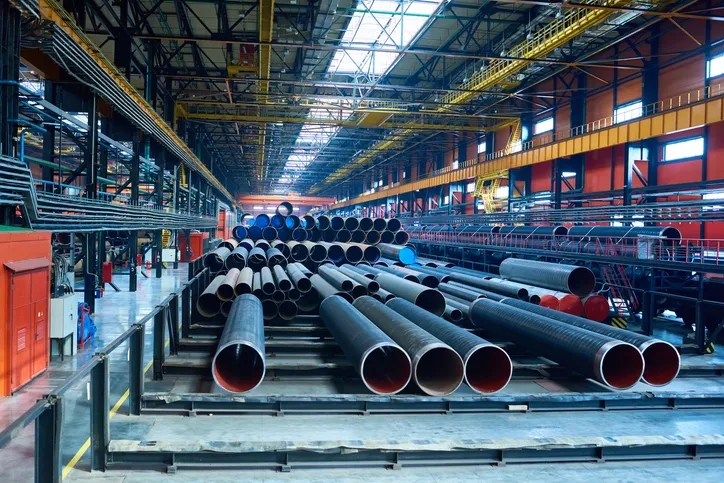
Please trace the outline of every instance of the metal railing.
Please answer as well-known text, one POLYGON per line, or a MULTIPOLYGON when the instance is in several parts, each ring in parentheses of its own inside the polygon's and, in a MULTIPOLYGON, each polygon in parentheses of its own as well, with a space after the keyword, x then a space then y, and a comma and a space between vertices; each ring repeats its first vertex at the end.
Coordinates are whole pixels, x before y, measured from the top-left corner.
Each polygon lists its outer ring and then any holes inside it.
POLYGON ((0 450, 20 435, 24 428, 35 422, 35 454, 34 477, 36 482, 60 482, 63 477, 61 442, 63 424, 64 396, 71 390, 90 375, 90 470, 95 471, 105 471, 108 461, 108 445, 110 441, 110 355, 128 341, 128 398, 130 415, 140 415, 142 396, 144 392, 144 376, 145 330, 148 323, 153 321, 153 343, 152 376, 154 380, 162 380, 166 349, 166 333, 168 329, 170 354, 178 354, 179 330, 187 332, 196 300, 209 279, 209 270, 201 266, 201 257, 189 264, 189 280, 177 291, 169 295, 148 314, 96 353, 72 375, 0 432, 0 450))
POLYGON ((670 263, 687 263, 690 271, 712 269, 724 265, 724 240, 714 239, 662 239, 642 237, 586 237, 554 235, 537 235, 463 232, 443 231, 410 231, 410 242, 433 242, 464 246, 495 247, 525 250, 544 251, 551 256, 564 257, 572 257, 576 255, 590 255, 639 261, 670 263))

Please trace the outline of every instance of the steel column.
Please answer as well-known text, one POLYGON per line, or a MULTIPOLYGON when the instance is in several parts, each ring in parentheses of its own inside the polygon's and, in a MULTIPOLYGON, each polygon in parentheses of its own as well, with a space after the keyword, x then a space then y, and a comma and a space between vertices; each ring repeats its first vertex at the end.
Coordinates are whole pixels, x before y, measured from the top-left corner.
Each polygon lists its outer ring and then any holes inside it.
POLYGON ((141 405, 141 398, 143 394, 144 382, 144 374, 143 353, 145 334, 145 325, 141 324, 134 324, 136 331, 129 337, 129 411, 130 415, 140 415, 141 405))
POLYGON ((35 421, 35 482, 40 483, 49 482, 60 483, 62 479, 61 445, 62 429, 62 397, 51 398, 51 403, 35 421))
POLYGON ((164 307, 154 316, 153 333, 153 380, 163 380, 163 365, 165 361, 165 334, 166 316, 168 307, 164 307))
POLYGON ((108 463, 108 445, 110 441, 109 412, 110 408, 109 403, 109 397, 110 361, 107 355, 103 354, 98 363, 91 371, 90 377, 91 395, 91 471, 105 471, 108 463))
MULTIPOLYGON (((137 206, 139 197, 140 165, 141 132, 134 129, 133 140, 133 154, 131 162, 130 175, 131 198, 130 203, 137 206)), ((138 231, 129 231, 129 247, 128 251, 129 265, 129 292, 135 292, 137 288, 137 266, 138 238, 138 231)))
MULTIPOLYGON (((155 184, 156 204, 156 209, 163 211, 164 177, 166 162, 166 150, 161 146, 159 152, 157 153, 156 164, 158 167, 158 171, 155 184)), ((155 230, 154 235, 154 248, 153 261, 155 268, 155 274, 156 278, 161 278, 163 266, 162 260, 163 238, 163 230, 155 230)))

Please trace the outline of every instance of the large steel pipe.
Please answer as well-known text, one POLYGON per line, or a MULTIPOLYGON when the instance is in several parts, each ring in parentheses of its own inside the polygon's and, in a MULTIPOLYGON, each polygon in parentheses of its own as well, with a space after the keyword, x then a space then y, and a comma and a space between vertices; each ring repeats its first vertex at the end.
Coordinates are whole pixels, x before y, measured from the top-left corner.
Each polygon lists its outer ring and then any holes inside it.
POLYGON ((276 288, 271 270, 267 267, 262 267, 261 272, 261 283, 262 291, 267 295, 271 295, 275 292, 276 288))
POLYGON ((354 243, 361 243, 365 241, 366 236, 366 232, 363 231, 359 229, 358 229, 351 232, 351 242, 354 243))
POLYGON ((610 387, 617 389, 626 389, 635 385, 644 373, 644 359, 638 349, 630 344, 610 337, 577 327, 525 310, 502 303, 481 298, 471 304, 470 311, 470 318, 473 324, 514 342, 530 350, 610 387))
POLYGON ((217 272, 223 269, 225 265, 225 261, 232 251, 225 247, 218 247, 204 256, 203 261, 204 267, 209 268, 211 272, 217 272))
POLYGON ((256 226, 261 229, 265 228, 265 227, 269 226, 270 222, 270 218, 268 215, 264 214, 258 214, 254 220, 254 226, 256 226))
POLYGON ((464 285, 466 285, 501 294, 502 295, 518 298, 522 300, 528 300, 529 296, 528 291, 524 288, 508 286, 493 282, 484 278, 473 276, 459 272, 442 270, 443 269, 431 269, 443 274, 449 275, 450 279, 464 285))
POLYGON ((339 216, 334 216, 330 218, 330 222, 329 227, 334 231, 339 231, 343 229, 345 224, 344 218, 343 218, 339 216))
POLYGON ((291 281, 287 275, 283 267, 279 265, 273 266, 273 274, 277 287, 283 292, 287 292, 292 289, 293 286, 291 281))
POLYGON ((591 294, 581 300, 583 307, 583 316, 588 319, 593 320, 597 322, 601 322, 605 321, 609 314, 610 308, 607 298, 599 294, 591 294))
POLYGON ((254 248, 254 242, 255 241, 250 238, 244 238, 238 245, 244 248, 249 252, 254 248))
POLYGON ((379 243, 381 237, 379 232, 375 230, 370 230, 372 231, 368 231, 365 238, 365 242, 371 245, 375 245, 379 243))
POLYGON ((508 258, 502 262, 499 268, 501 277, 524 283, 531 283, 538 286, 571 293, 583 297, 591 293, 595 286, 595 277, 592 271, 585 267, 558 264, 512 258, 508 258))
POLYGON ((219 287, 223 282, 225 278, 225 275, 217 275, 211 282, 198 298, 197 300, 196 307, 199 314, 205 317, 211 318, 219 314, 221 306, 221 301, 216 294, 219 287))
POLYGON ((286 267, 287 273, 289 277, 292 281, 299 292, 303 293, 307 293, 311 288, 311 283, 308 278, 300 269, 294 262, 286 267))
POLYGON ((261 300, 267 298, 267 296, 264 292, 262 288, 261 276, 260 272, 253 273, 252 284, 252 294, 261 300))
POLYGON ((237 225, 239 226, 235 226, 232 230, 232 236, 238 241, 240 241, 247 237, 247 229, 246 227, 242 225, 237 225))
POLYGON ((373 229, 373 224, 374 224, 372 219, 368 217, 358 218, 359 224, 358 228, 364 232, 368 232, 373 229))
POLYGON ((347 266, 338 267, 339 272, 340 272, 361 285, 364 286, 369 294, 373 294, 379 290, 379 285, 374 279, 370 279, 359 273, 347 266))
POLYGON ((266 252, 270 247, 270 244, 265 240, 257 240, 254 245, 256 249, 256 247, 260 248, 266 252))
POLYGON ((456 287, 472 292, 479 294, 494 301, 498 301, 508 298, 504 295, 478 288, 479 287, 472 287, 455 281, 451 281, 447 282, 449 286, 456 287))
POLYGON ((451 295, 446 293, 445 292, 446 308, 446 314, 447 312, 447 307, 452 307, 459 310, 464 318, 469 318, 470 302, 451 295))
POLYGON ((321 240, 328 243, 331 243, 335 241, 337 236, 337 231, 329 229, 328 230, 322 231, 321 234, 321 240))
POLYGON ((294 301, 290 300, 283 300, 277 304, 278 309, 277 310, 279 318, 286 321, 293 320, 297 316, 298 310, 297 305, 294 301))
POLYGON ((395 234, 389 230, 385 230, 380 233, 380 242, 384 244, 394 244, 395 238, 395 234))
POLYGON ((469 302, 472 302, 484 296, 483 294, 468 289, 446 283, 441 283, 437 288, 444 294, 449 294, 469 302))
POLYGON ((290 246, 286 243, 280 240, 276 240, 271 243, 272 247, 280 251, 281 253, 285 258, 285 259, 289 259, 291 255, 291 251, 290 246))
POLYGON ((402 347, 412 359, 412 376, 414 381, 424 393, 434 396, 441 396, 450 394, 458 388, 464 379, 464 364, 461 356, 449 346, 417 325, 389 307, 369 296, 364 296, 355 300, 353 305, 357 309, 402 347))
POLYGON ((308 231, 303 228, 297 228, 292 231, 292 239, 298 242, 303 242, 307 240, 309 236, 308 231))
POLYGON ((336 236, 335 241, 341 243, 347 243, 351 241, 352 236, 350 231, 345 229, 342 229, 337 232, 336 236))
MULTIPOLYGON (((316 219, 316 221, 315 226, 321 231, 325 231, 329 229, 330 227, 330 220, 327 216, 321 215, 316 219)), ((306 226, 304 227, 308 229, 312 227, 306 226)))
POLYGON ((387 268, 388 273, 396 272, 401 273, 405 275, 410 275, 416 278, 419 283, 430 288, 436 288, 439 284, 438 278, 433 275, 415 270, 408 267, 391 266, 387 268))
POLYGON ((251 240, 255 241, 261 239, 262 235, 263 228, 259 226, 255 225, 249 227, 248 232, 248 236, 251 240))
POLYGON ((278 314, 278 306, 276 302, 270 298, 262 300, 262 304, 263 316, 264 320, 271 320, 275 318, 278 314))
POLYGON ((287 229, 292 230, 298 227, 300 227, 301 222, 299 217, 295 215, 288 215, 285 221, 285 225, 287 229))
POLYGON ((260 270, 263 267, 267 265, 267 260, 265 250, 260 247, 254 247, 250 252, 248 258, 248 266, 254 270, 255 272, 260 270))
POLYGON ((266 252, 268 262, 268 266, 271 267, 278 265, 286 266, 287 262, 286 258, 280 250, 276 248, 269 248, 266 252))
POLYGON ((318 274, 315 274, 310 277, 310 280, 314 289, 319 296, 319 299, 323 301, 329 297, 337 295, 351 303, 355 300, 350 293, 345 291, 339 290, 318 274))
POLYGON ((235 268, 231 268, 227 273, 222 282, 217 289, 216 296, 222 301, 228 301, 232 300, 235 296, 235 289, 240 272, 240 270, 235 268))
POLYGON ((349 217, 344 219, 344 228, 349 231, 351 232, 358 229, 359 225, 359 220, 353 217, 349 217))
POLYGON ((350 263, 358 263, 363 259, 364 255, 364 250, 359 246, 354 244, 346 243, 338 243, 342 248, 344 252, 344 258, 350 263))
POLYGON ((223 247, 227 248, 231 251, 233 252, 238 245, 239 242, 234 238, 230 238, 230 239, 223 240, 218 246, 217 248, 223 247))
POLYGON ((385 304, 393 310, 450 346, 461 356, 464 363, 465 381, 475 391, 481 393, 493 393, 503 389, 509 382, 512 376, 513 368, 511 359, 503 349, 471 333, 467 330, 451 324, 405 300, 396 297, 385 304))
POLYGON ((402 229, 402 225, 399 219, 395 218, 390 218, 386 220, 386 229, 394 233, 398 232, 402 229))
POLYGON ((286 220, 284 216, 277 214, 276 214, 271 217, 270 222, 270 226, 278 230, 286 226, 286 220))
POLYGON ((249 253, 246 247, 241 245, 236 247, 226 259, 225 261, 225 265, 227 269, 235 268, 241 270, 245 267, 249 253))
POLYGON ((298 309, 304 312, 312 312, 318 307, 319 303, 319 296, 315 289, 311 290, 302 294, 300 298, 296 301, 298 309))
POLYGON ((234 393, 245 393, 255 388, 264 380, 265 371, 264 322, 262 304, 257 298, 249 294, 244 294, 236 298, 231 307, 214 356, 212 360, 212 373, 215 383, 225 390, 234 393))
POLYGON ((387 221, 383 218, 375 218, 373 221, 373 229, 376 231, 381 232, 387 229, 387 221))
POLYGON ((375 292, 370 294, 371 296, 380 301, 384 303, 393 298, 395 298, 395 295, 385 290, 380 288, 379 290, 375 292))
POLYGON ((410 247, 406 246, 393 245, 388 243, 381 243, 376 246, 380 249, 382 256, 399 261, 406 265, 414 263, 416 255, 414 250, 410 247))
POLYGON ((439 283, 445 283, 450 281, 450 276, 444 273, 435 270, 430 267, 421 265, 421 266, 414 265, 410 267, 410 268, 416 271, 424 273, 429 274, 437 278, 439 283))
POLYGON ((382 288, 417 305, 434 314, 439 316, 443 315, 445 308, 445 300, 443 296, 439 291, 428 288, 420 284, 409 281, 387 273, 380 273, 375 278, 382 288))
POLYGON ((289 241, 291 238, 291 232, 288 228, 284 227, 277 231, 277 236, 279 241, 285 242, 289 241))
POLYGON ((325 265, 318 267, 318 273, 328 282, 339 290, 351 293, 356 282, 337 270, 336 267, 330 264, 331 265, 325 265))
MULTIPOLYGON (((344 259, 344 250, 340 244, 336 244, 327 242, 319 242, 318 244, 326 249, 326 257, 331 261, 335 263, 341 263, 344 259)), ((312 261, 316 261, 313 257, 312 261)))
POLYGON ((262 238, 267 241, 270 242, 276 239, 278 235, 277 229, 271 226, 266 226, 262 231, 262 238))
POLYGON ((642 381, 653 386, 663 386, 674 380, 680 369, 680 355, 674 346, 667 342, 579 317, 538 306, 532 306, 522 301, 506 298, 502 303, 518 308, 574 326, 629 343, 639 348, 644 358, 645 366, 642 381))
POLYGON ((375 394, 394 394, 405 388, 411 379, 412 370, 410 358, 406 352, 376 325, 341 297, 331 295, 320 304, 320 316, 341 348, 346 357, 351 363, 367 388, 375 394))
POLYGON ((252 293, 253 279, 254 273, 252 269, 248 267, 246 267, 241 270, 234 289, 235 295, 238 296, 243 294, 252 293))
POLYGON ((290 249, 290 257, 293 261, 298 262, 303 262, 308 258, 309 254, 309 248, 305 244, 294 241, 289 241, 288 245, 290 249))
POLYGON ((580 297, 567 292, 556 291, 527 284, 491 277, 486 278, 492 282, 510 286, 518 286, 528 291, 532 299, 533 295, 537 295, 540 299, 539 305, 552 309, 578 316, 582 315, 583 311, 583 304, 580 297))
POLYGON ((277 215, 278 214, 285 217, 293 214, 293 205, 286 201, 282 201, 277 207, 275 211, 277 215))

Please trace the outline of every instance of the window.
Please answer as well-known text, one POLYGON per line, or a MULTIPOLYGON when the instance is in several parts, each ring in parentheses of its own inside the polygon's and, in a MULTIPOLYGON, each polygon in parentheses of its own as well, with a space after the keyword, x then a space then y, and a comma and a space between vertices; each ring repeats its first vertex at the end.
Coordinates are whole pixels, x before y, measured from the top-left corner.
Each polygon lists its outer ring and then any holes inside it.
POLYGON ((724 199, 724 192, 716 192, 714 193, 704 194, 703 197, 704 200, 720 200, 724 199))
POLYGON ((475 182, 470 182, 472 183, 468 183, 466 187, 466 192, 469 193, 474 192, 475 188, 475 182))
POLYGON ((500 186, 497 190, 496 189, 495 198, 500 199, 504 199, 509 197, 509 187, 507 186, 500 186))
POLYGON ((518 141, 518 142, 512 144, 511 147, 510 152, 512 153, 516 153, 522 151, 522 141, 518 141))
POLYGON ((459 165, 459 162, 458 161, 454 161, 452 164, 452 170, 454 170, 458 169, 459 165))
POLYGON ((570 171, 563 171, 562 173, 562 177, 565 178, 569 178, 576 177, 576 172, 570 171))
POLYGON ((630 146, 628 155, 630 160, 647 161, 649 160, 649 153, 648 148, 641 146, 630 146))
POLYGON ((680 141, 671 142, 664 145, 664 150, 663 161, 672 161, 697 157, 704 155, 704 139, 702 136, 680 141))
POLYGON ((533 131, 535 136, 543 133, 552 131, 554 128, 554 121, 553 117, 549 117, 538 121, 534 123, 533 131))
POLYGON ((482 154, 486 152, 486 145, 485 138, 481 138, 478 143, 477 153, 480 154, 482 154))
POLYGON ((407 2, 402 2, 395 0, 372 0, 368 2, 363 2, 355 9, 339 45, 343 48, 336 50, 330 64, 329 73, 364 73, 377 76, 383 75, 397 59, 400 54, 396 52, 408 46, 438 7, 442 0, 407 2), (379 50, 373 52, 361 50, 344 50, 343 47, 374 47, 379 50))
POLYGON ((641 117, 643 114, 642 109, 643 107, 641 100, 622 105, 614 110, 614 124, 624 122, 641 117))
POLYGON ((707 61, 706 68, 706 77, 709 78, 718 76, 724 74, 724 54, 721 54, 714 57, 707 61))
POLYGON ((448 205, 450 200, 449 195, 445 195, 443 201, 443 205, 448 205))

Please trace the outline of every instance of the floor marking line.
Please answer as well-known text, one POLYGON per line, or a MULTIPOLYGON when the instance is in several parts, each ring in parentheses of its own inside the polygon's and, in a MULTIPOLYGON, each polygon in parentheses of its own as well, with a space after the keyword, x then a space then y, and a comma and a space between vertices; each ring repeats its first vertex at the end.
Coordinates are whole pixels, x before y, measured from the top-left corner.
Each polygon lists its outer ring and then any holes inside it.
MULTIPOLYGON (((90 448, 91 440, 89 437, 63 469, 62 474, 62 480, 64 480, 72 470, 81 458, 87 451, 90 448)), ((130 388, 127 388, 123 394, 114 405, 113 407, 109 412, 109 419, 113 417, 121 406, 130 395, 130 388)), ((144 375, 149 370, 153 363, 153 357, 144 368, 144 375)), ((164 347, 168 347, 170 341, 168 339, 165 343, 164 347)))

